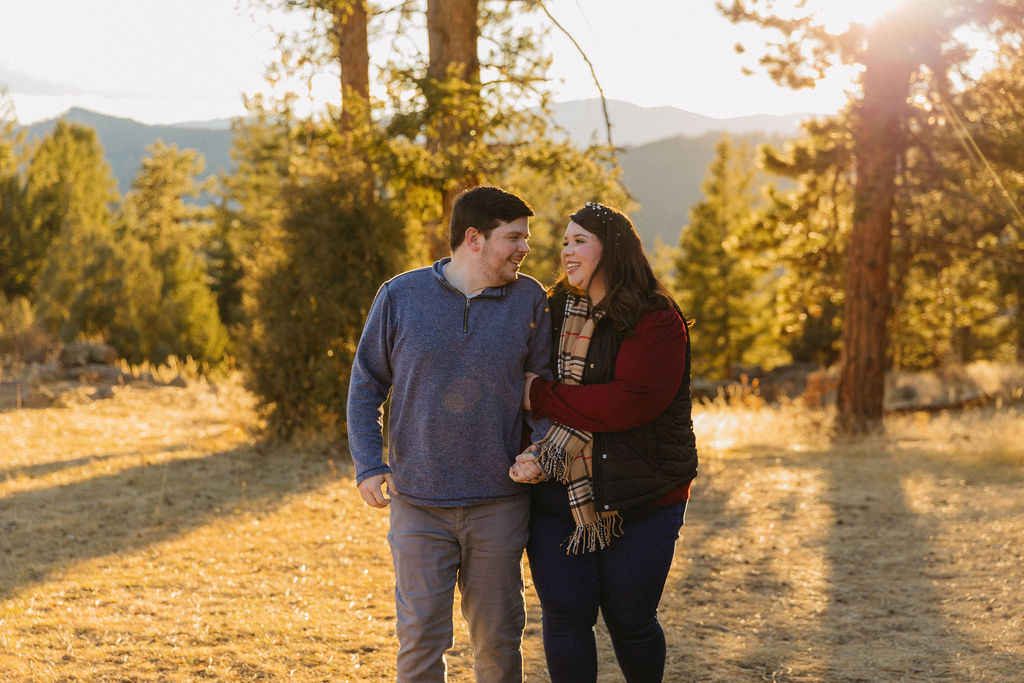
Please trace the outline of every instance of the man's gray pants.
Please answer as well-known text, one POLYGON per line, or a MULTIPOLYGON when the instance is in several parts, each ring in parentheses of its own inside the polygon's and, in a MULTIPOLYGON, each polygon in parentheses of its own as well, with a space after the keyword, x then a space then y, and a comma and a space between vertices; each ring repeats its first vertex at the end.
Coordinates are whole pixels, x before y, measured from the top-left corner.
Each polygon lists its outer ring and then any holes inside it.
POLYGON ((443 682, 446 677, 445 651, 454 645, 452 614, 455 585, 462 595, 462 612, 468 624, 473 653, 475 678, 482 683, 520 682, 522 678, 521 640, 525 624, 525 614, 522 557, 528 534, 529 496, 521 496, 492 503, 447 508, 418 506, 396 498, 391 499, 389 540, 396 573, 396 628, 399 644, 396 679, 401 683, 443 682))

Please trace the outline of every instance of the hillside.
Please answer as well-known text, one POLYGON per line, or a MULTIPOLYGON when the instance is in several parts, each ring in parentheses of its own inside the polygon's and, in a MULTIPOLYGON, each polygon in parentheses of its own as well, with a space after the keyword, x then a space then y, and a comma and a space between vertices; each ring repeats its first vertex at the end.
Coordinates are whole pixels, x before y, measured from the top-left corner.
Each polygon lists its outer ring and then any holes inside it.
MULTIPOLYGON (((701 185, 707 168, 714 156, 714 147, 724 132, 753 146, 763 142, 780 141, 796 132, 803 115, 775 116, 753 116, 730 119, 717 119, 669 107, 645 108, 614 100, 608 102, 615 144, 624 148, 619 157, 623 172, 623 183, 643 207, 633 216, 647 246, 653 247, 656 239, 675 245, 682 226, 686 224, 689 207, 701 199, 701 185)), ((157 141, 198 150, 206 161, 206 175, 233 168, 230 151, 232 133, 229 120, 195 121, 171 125, 149 125, 74 107, 60 118, 95 128, 122 193, 128 190, 147 146, 157 141)), ((584 145, 603 136, 604 122, 599 99, 555 104, 553 119, 577 144, 584 145)), ((27 126, 28 138, 44 136, 55 124, 56 118, 27 126)))
MULTIPOLYGON (((628 149, 619 155, 619 163, 623 170, 622 182, 642 207, 632 216, 648 248, 653 248, 657 239, 674 246, 678 241, 681 228, 687 224, 689 209, 703 198, 701 187, 708 168, 715 156, 715 147, 722 138, 723 131, 705 133, 698 137, 676 136, 628 149)), ((765 133, 750 133, 742 135, 731 135, 734 144, 748 143, 752 161, 758 145, 769 143, 781 145, 786 137, 765 133)), ((755 186, 771 181, 766 177, 755 177, 755 186)))
MULTIPOLYGON (((726 132, 735 136, 751 134, 788 136, 798 132, 800 122, 811 115, 805 113, 782 115, 756 115, 732 118, 715 118, 671 107, 643 107, 617 100, 607 100, 608 117, 612 126, 612 141, 617 146, 637 146, 676 136, 699 137, 708 134, 726 132)), ((553 121, 568 132, 570 139, 584 145, 594 142, 603 144, 607 142, 604 115, 599 98, 556 103, 553 108, 553 121)))
MULTIPOLYGON (((129 189, 132 180, 137 173, 140 161, 146 155, 146 147, 160 140, 169 145, 177 145, 179 149, 194 149, 200 152, 205 160, 205 171, 201 177, 232 168, 233 164, 230 157, 231 133, 228 122, 218 121, 213 128, 204 128, 202 123, 198 122, 176 125, 147 125, 128 119, 118 118, 79 108, 72 108, 59 118, 95 129, 118 185, 118 189, 122 194, 129 189)), ((54 118, 26 126, 29 139, 42 137, 53 128, 58 119, 54 118)))

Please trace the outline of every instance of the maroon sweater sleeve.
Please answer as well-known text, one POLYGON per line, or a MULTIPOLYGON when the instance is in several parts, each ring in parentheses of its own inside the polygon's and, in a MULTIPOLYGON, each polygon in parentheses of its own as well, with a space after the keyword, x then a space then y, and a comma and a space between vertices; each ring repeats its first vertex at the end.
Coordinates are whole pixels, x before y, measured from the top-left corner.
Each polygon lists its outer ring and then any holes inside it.
POLYGON ((585 385, 568 385, 536 379, 532 382, 529 395, 532 410, 535 415, 547 417, 571 427, 596 432, 614 432, 635 428, 650 422, 667 408, 677 391, 685 369, 686 331, 678 313, 673 309, 663 309, 646 314, 638 323, 632 335, 623 341, 616 359, 614 379, 608 383, 585 385))

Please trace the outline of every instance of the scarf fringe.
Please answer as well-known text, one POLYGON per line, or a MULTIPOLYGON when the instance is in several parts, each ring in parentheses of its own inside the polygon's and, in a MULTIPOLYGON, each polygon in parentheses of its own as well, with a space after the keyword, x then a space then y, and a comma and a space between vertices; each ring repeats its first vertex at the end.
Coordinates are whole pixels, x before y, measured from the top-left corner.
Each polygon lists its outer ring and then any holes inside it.
POLYGON ((555 481, 565 484, 569 484, 569 458, 565 448, 548 439, 543 439, 539 445, 538 464, 548 477, 555 481))
POLYGON ((617 511, 608 513, 602 513, 601 518, 594 522, 578 525, 574 531, 566 540, 566 554, 581 554, 587 552, 593 552, 599 549, 603 549, 611 543, 612 538, 622 536, 622 517, 617 511))

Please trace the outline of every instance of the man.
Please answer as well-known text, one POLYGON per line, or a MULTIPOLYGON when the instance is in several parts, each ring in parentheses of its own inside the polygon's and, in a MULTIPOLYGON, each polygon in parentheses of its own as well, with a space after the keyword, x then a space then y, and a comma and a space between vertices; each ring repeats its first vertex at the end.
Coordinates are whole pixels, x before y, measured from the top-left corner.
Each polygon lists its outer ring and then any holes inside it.
POLYGON ((526 370, 546 375, 550 332, 545 293, 538 281, 518 273, 528 248, 530 208, 520 197, 487 185, 462 193, 454 204, 450 227, 451 257, 397 276, 382 285, 370 309, 354 360, 348 399, 348 434, 360 495, 369 506, 390 508, 389 541, 395 566, 399 681, 445 681, 444 652, 453 645, 452 609, 455 587, 458 583, 474 652, 474 671, 478 681, 522 681, 521 638, 525 623, 521 559, 526 540, 529 511, 529 490, 509 479, 508 470, 520 448, 523 414, 520 404, 526 370), (390 391, 388 463, 382 458, 381 408, 390 391))

